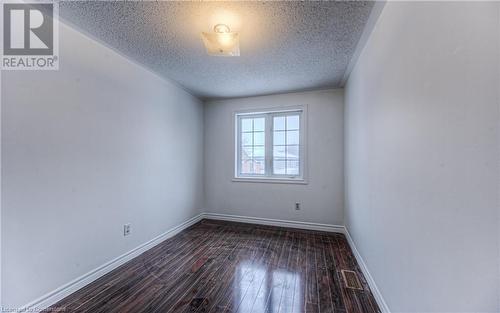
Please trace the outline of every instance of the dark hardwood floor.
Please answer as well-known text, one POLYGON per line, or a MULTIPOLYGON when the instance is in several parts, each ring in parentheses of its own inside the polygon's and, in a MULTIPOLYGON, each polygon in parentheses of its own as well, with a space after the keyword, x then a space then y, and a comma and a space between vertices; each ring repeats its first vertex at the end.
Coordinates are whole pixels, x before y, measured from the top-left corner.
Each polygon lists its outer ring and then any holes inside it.
POLYGON ((344 235, 339 234, 209 220, 203 220, 158 245, 54 305, 51 309, 63 309, 67 312, 230 312, 248 313, 281 312, 285 313, 314 312, 380 312, 378 307, 358 266, 344 235), (362 285, 362 290, 346 288, 341 270, 351 270, 356 272, 362 285))

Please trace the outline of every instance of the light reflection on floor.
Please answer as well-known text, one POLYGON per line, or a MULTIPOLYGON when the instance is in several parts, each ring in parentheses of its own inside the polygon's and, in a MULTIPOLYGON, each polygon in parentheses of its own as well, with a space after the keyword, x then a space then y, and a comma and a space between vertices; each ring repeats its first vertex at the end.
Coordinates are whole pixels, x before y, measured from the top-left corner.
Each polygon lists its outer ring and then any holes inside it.
POLYGON ((254 262, 242 261, 236 269, 234 284, 234 297, 232 301, 233 308, 239 313, 256 313, 271 312, 298 313, 303 311, 303 303, 304 295, 301 286, 301 279, 300 274, 282 269, 269 269, 268 266, 254 262))

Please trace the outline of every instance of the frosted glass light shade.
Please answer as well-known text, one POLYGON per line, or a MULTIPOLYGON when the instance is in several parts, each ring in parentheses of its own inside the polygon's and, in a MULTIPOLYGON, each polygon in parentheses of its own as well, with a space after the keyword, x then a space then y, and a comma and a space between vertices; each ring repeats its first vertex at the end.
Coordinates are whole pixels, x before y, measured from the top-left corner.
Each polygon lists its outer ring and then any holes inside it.
POLYGON ((210 33, 203 32, 201 35, 208 54, 212 56, 240 56, 239 41, 239 34, 234 32, 210 33))

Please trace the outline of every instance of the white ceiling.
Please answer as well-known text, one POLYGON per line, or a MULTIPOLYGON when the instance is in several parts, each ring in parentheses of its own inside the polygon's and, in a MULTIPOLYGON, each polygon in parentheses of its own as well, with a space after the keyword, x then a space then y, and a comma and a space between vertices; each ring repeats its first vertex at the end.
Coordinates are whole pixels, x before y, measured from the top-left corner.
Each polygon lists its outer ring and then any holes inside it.
POLYGON ((197 96, 204 98, 238 97, 331 87, 338 87, 359 40, 374 3, 370 1, 342 2, 144 2, 123 2, 61 1, 60 14, 63 19, 166 78, 176 81, 197 96), (226 23, 235 31, 240 32, 241 57, 213 57, 207 55, 200 36, 201 31, 210 31, 216 23, 226 23))

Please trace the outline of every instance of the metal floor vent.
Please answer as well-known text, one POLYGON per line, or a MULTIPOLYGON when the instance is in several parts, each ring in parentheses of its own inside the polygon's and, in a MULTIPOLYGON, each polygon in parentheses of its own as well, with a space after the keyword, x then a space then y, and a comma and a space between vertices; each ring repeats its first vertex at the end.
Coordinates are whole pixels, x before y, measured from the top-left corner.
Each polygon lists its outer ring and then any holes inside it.
POLYGON ((341 270, 341 271, 346 289, 347 288, 360 290, 364 290, 361 284, 357 274, 355 271, 347 270, 341 270))

